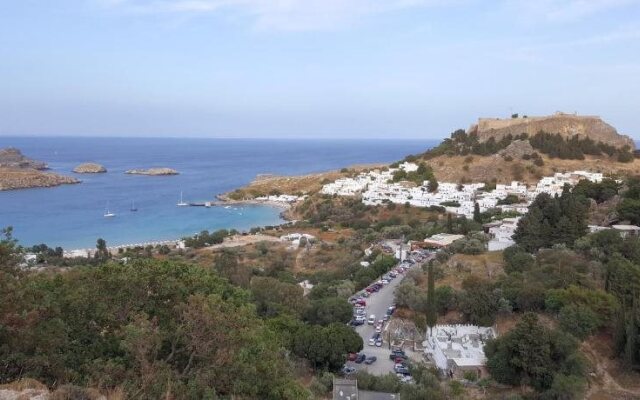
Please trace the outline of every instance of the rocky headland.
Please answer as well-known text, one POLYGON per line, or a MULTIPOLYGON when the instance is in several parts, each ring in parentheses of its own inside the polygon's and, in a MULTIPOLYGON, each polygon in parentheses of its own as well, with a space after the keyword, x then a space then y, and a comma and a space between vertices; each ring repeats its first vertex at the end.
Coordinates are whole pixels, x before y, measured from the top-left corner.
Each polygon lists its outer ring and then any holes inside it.
POLYGON ((74 168, 73 171, 75 173, 82 174, 105 173, 107 172, 107 169, 103 166, 99 164, 95 163, 83 163, 74 168))
POLYGON ((168 168, 151 168, 149 169, 132 169, 125 172, 127 174, 141 175, 154 176, 162 176, 177 175, 180 173, 174 169, 168 168))
POLYGON ((0 167, 15 168, 28 168, 36 170, 44 170, 48 169, 47 164, 43 162, 30 159, 23 155, 19 149, 13 148, 5 148, 0 150, 0 167))
POLYGON ((30 159, 24 156, 19 149, 12 148, 0 149, 0 190, 12 190, 19 189, 58 186, 64 184, 73 184, 81 182, 78 179, 49 172, 43 172, 48 168, 46 163, 30 159))

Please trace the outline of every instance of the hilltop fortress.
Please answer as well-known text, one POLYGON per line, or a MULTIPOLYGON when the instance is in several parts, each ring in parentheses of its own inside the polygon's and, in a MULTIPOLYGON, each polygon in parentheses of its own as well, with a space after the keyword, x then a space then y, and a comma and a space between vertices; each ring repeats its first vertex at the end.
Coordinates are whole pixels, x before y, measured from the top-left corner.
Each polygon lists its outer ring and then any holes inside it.
POLYGON ((476 133, 481 143, 493 137, 496 141, 509 134, 515 136, 526 132, 530 137, 541 131, 549 133, 558 133, 565 137, 571 137, 577 135, 583 138, 587 137, 597 142, 601 142, 619 148, 629 146, 631 150, 635 149, 635 144, 630 137, 618 133, 615 128, 605 122, 599 116, 581 116, 574 114, 569 114, 558 112, 550 116, 520 117, 507 119, 491 118, 479 118, 477 123, 469 128, 468 133, 476 133))

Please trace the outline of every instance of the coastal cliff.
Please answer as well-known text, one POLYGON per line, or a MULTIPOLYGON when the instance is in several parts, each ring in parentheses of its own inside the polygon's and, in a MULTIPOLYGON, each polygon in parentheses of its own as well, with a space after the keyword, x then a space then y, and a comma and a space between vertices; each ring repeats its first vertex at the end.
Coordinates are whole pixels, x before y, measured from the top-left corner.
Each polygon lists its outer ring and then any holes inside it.
POLYGON ((30 159, 24 156, 19 149, 12 148, 0 149, 0 191, 30 188, 47 187, 51 187, 66 184, 75 184, 80 182, 78 179, 49 172, 44 172, 48 167, 46 163, 30 159))
POLYGON ((124 173, 129 174, 140 175, 155 176, 159 176, 176 175, 180 174, 176 170, 169 168, 152 168, 148 169, 136 169, 128 170, 124 173))
POLYGON ((515 136, 526 133, 530 138, 539 132, 558 134, 566 138, 577 136, 583 138, 589 138, 596 142, 601 142, 614 147, 619 148, 626 146, 633 150, 635 145, 632 139, 625 135, 619 134, 615 128, 597 116, 583 116, 558 112, 552 115, 546 116, 520 117, 506 119, 490 118, 479 118, 477 123, 468 128, 468 132, 477 134, 479 141, 483 142, 492 138, 497 141, 508 135, 515 136))

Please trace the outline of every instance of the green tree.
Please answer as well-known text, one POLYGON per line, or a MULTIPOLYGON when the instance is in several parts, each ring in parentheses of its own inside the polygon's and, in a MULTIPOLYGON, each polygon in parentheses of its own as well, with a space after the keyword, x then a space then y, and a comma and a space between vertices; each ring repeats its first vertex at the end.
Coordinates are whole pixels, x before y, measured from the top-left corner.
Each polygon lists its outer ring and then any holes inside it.
POLYGON ((325 298, 311 301, 310 305, 304 313, 304 317, 306 321, 312 324, 323 325, 327 325, 333 323, 345 323, 350 320, 353 312, 352 307, 348 301, 342 298, 334 297, 325 298))
POLYGON ((108 250, 107 245, 105 240, 101 238, 98 238, 96 244, 96 252, 94 256, 97 260, 101 260, 102 261, 107 260, 110 256, 110 254, 108 250))
POLYGON ((427 326, 431 329, 436 325, 437 321, 437 312, 435 300, 435 280, 433 268, 433 265, 428 265, 428 289, 427 294, 426 317, 426 322, 427 326))
POLYGON ((529 385, 541 392, 552 388, 555 378, 560 371, 568 371, 580 379, 583 375, 582 361, 577 354, 578 342, 570 336, 557 331, 551 331, 540 324, 536 315, 532 313, 526 313, 516 325, 515 328, 499 338, 489 341, 485 347, 485 353, 488 358, 487 365, 494 379, 499 382, 514 385, 529 385))

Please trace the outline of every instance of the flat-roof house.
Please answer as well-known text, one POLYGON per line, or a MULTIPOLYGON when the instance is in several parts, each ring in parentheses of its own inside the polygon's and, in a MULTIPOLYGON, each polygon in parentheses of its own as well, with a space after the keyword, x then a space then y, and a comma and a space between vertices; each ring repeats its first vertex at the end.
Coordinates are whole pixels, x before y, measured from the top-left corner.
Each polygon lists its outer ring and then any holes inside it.
POLYGON ((432 236, 424 240, 424 245, 428 247, 442 248, 446 247, 450 245, 455 241, 464 238, 464 235, 452 234, 445 233, 441 233, 432 236))
POLYGON ((395 393, 390 393, 378 392, 359 390, 357 387, 357 379, 343 379, 333 378, 333 400, 399 400, 400 398, 399 394, 395 393))
POLYGON ((617 225, 612 225, 613 229, 619 232, 622 237, 633 236, 638 236, 640 233, 640 227, 635 225, 629 225, 619 224, 617 225))
POLYGON ((462 377, 465 371, 472 371, 479 377, 487 374, 485 366, 487 361, 484 351, 486 341, 498 336, 492 327, 481 327, 473 325, 437 325, 431 329, 427 330, 426 339, 424 343, 425 354, 442 372, 451 377, 455 376, 462 377))

